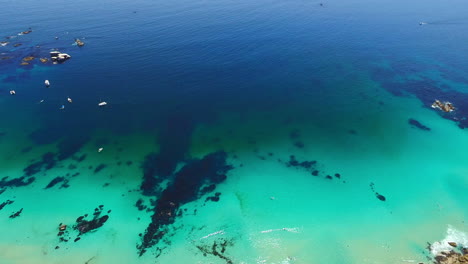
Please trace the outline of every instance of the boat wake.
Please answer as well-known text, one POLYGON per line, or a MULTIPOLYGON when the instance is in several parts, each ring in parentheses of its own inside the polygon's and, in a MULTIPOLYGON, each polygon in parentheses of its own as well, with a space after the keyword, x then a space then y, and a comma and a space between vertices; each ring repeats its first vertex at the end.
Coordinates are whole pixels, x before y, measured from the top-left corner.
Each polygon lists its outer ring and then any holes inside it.
POLYGON ((297 228, 286 228, 272 229, 261 231, 259 232, 262 233, 268 233, 280 231, 285 231, 293 233, 300 233, 299 228, 295 227, 297 228))

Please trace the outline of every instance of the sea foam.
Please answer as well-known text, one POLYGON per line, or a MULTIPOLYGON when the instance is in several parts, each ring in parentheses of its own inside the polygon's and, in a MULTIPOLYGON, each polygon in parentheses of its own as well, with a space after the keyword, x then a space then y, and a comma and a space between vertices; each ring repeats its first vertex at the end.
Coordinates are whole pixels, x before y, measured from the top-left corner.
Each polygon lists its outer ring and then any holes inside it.
POLYGON ((450 251, 454 249, 453 247, 448 244, 448 242, 453 242, 457 243, 457 245, 464 247, 468 247, 468 237, 467 233, 460 231, 449 225, 446 236, 443 240, 435 242, 431 245, 430 249, 432 254, 435 256, 439 255, 441 252, 446 251, 450 251))

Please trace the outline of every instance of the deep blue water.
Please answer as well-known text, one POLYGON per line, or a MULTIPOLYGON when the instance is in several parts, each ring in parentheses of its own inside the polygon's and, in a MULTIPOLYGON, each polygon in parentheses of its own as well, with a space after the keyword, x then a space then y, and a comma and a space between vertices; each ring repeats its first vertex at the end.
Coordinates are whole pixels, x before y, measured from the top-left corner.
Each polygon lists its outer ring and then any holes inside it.
MULTIPOLYGON (((4 103, 1 111, 32 111, 31 120, 39 121, 42 127, 30 135, 37 145, 59 142, 65 140, 58 159, 68 158, 83 146, 95 131, 102 129, 118 134, 130 134, 142 130, 154 133, 161 151, 150 174, 171 175, 178 163, 187 159, 192 133, 201 123, 215 123, 220 113, 237 113, 242 116, 252 112, 267 112, 279 109, 303 117, 310 113, 294 110, 309 106, 308 97, 332 93, 329 83, 356 80, 365 75, 396 96, 416 96, 426 108, 435 97, 453 101, 459 110, 455 116, 444 116, 457 122, 468 117, 468 33, 468 4, 461 0, 447 2, 433 1, 324 1, 322 7, 319 1, 296 0, 292 1, 263 0, 255 1, 189 1, 185 0, 167 1, 52 1, 23 1, 3 0, 0 4, 0 37, 12 36, 31 27, 34 32, 9 40, 11 44, 0 48, 1 57, 12 57, 0 61, 0 96, 4 103), (55 48, 70 54, 73 58, 61 65, 43 65, 35 59, 33 66, 18 66, 24 56, 47 57, 50 50, 55 48), (15 89, 18 95, 14 104, 9 103, 8 89, 15 89), (86 44, 82 49, 72 45, 74 38, 81 38, 86 44), (96 110, 100 99, 109 102, 108 108, 96 110), (51 88, 43 89, 44 78, 52 82, 51 88), (68 95, 74 102, 72 106, 65 103, 68 95), (46 101, 39 108, 36 103, 42 99, 46 101), (62 104, 66 104, 65 111, 57 110, 62 104), (18 48, 11 47, 15 43, 23 43, 18 48)), ((463 120, 459 126, 467 127, 463 120)), ((243 126, 241 122, 231 127, 243 126)))

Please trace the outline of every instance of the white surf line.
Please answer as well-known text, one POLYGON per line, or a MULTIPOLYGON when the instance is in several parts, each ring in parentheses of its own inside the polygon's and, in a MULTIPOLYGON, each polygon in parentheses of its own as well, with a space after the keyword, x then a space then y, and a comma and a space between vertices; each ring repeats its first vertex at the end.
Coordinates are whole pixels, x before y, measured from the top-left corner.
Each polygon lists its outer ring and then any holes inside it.
POLYGON ((284 227, 286 228, 275 229, 271 229, 262 231, 259 232, 262 233, 267 233, 281 231, 287 231, 293 233, 300 233, 297 227, 292 228, 288 228, 284 227))
POLYGON ((218 231, 217 231, 213 233, 207 235, 201 238, 200 239, 200 240, 208 238, 212 236, 214 236, 220 234, 224 234, 224 230, 220 230, 218 231))
POLYGON ((437 241, 431 244, 430 249, 431 252, 433 256, 437 256, 443 252, 449 252, 454 249, 449 243, 450 242, 454 242, 459 246, 464 247, 468 246, 468 234, 464 232, 460 231, 449 225, 447 229, 445 238, 439 241, 437 241))

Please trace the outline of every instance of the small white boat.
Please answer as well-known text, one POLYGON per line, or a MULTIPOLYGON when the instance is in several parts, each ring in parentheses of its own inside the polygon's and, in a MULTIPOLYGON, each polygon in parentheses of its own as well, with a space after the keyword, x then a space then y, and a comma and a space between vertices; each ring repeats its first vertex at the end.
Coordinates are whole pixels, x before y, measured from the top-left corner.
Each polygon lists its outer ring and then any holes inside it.
POLYGON ((10 95, 15 95, 16 94, 15 90, 10 90, 9 94, 10 92, 10 95))
POLYGON ((45 101, 43 99, 39 101, 39 103, 43 103, 45 101))
POLYGON ((67 101, 70 103, 72 103, 72 99, 69 97, 68 96, 67 101))
POLYGON ((47 88, 48 86, 49 88, 50 84, 49 80, 45 80, 45 81, 44 83, 47 88))
POLYGON ((101 102, 97 105, 100 107, 102 107, 107 105, 107 102, 103 102, 105 101, 101 102))
POLYGON ((103 150, 102 146, 101 148, 98 149, 98 153, 102 152, 103 150))

